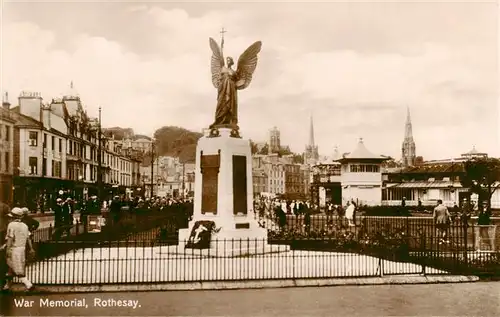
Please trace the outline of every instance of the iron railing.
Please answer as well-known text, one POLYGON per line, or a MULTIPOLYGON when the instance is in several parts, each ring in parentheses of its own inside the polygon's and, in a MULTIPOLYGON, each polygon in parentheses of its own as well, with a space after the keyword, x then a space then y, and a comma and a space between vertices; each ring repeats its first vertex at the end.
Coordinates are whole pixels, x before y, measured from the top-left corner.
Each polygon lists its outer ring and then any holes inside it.
POLYGON ((331 252, 295 249, 285 244, 268 244, 266 239, 245 240, 212 240, 212 248, 202 250, 184 248, 186 241, 177 244, 173 241, 122 241, 101 243, 99 246, 89 247, 84 243, 61 255, 32 263, 27 269, 27 275, 34 284, 102 284, 209 281, 280 279, 355 277, 368 277, 398 274, 447 274, 447 271, 409 262, 405 262, 394 258, 388 259, 367 253, 360 253, 349 250, 331 252))
POLYGON ((70 227, 72 234, 60 239, 54 239, 54 233, 39 233, 52 230, 48 228, 38 230, 34 236, 37 253, 36 261, 27 266, 27 275, 36 284, 93 284, 239 280, 260 279, 362 277, 403 274, 467 274, 492 275, 500 273, 500 255, 494 248, 477 250, 477 231, 471 222, 456 220, 449 225, 446 239, 442 240, 432 219, 421 217, 357 217, 355 226, 350 226, 343 218, 316 215, 307 220, 302 216, 287 216, 285 224, 276 224, 274 219, 258 218, 260 225, 268 230, 268 239, 252 240, 217 240, 217 234, 212 237, 211 248, 203 250, 184 248, 186 241, 177 241, 178 229, 187 227, 188 219, 185 213, 165 212, 152 212, 141 214, 125 214, 117 221, 109 220, 109 226, 100 234, 86 232, 80 223, 70 227))

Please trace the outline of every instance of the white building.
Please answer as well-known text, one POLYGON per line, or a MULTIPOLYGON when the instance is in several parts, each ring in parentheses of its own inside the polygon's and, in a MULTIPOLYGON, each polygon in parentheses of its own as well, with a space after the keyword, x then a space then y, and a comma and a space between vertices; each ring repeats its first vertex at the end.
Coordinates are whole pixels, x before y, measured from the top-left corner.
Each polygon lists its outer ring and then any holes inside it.
POLYGON ((382 176, 380 168, 382 162, 388 159, 387 157, 374 154, 367 150, 361 138, 355 150, 344 155, 339 161, 342 164, 341 169, 342 203, 344 206, 348 201, 353 200, 359 204, 372 206, 381 205, 382 197, 382 176))

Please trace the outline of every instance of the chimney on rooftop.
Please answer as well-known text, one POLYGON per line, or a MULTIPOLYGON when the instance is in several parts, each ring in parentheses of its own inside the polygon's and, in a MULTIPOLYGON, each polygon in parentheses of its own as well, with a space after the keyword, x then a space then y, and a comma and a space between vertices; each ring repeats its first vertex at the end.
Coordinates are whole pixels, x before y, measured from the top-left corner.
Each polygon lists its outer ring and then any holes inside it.
POLYGON ((5 93, 2 99, 2 107, 7 110, 9 110, 11 105, 9 101, 8 100, 8 92, 5 92, 5 93))

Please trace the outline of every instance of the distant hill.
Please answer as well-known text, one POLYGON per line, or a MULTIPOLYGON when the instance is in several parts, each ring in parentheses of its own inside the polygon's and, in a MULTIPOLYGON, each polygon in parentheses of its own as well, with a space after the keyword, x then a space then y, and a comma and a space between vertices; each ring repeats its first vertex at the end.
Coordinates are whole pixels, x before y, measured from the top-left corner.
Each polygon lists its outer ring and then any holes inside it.
POLYGON ((195 162, 196 146, 198 140, 202 135, 202 133, 195 132, 176 126, 165 126, 155 131, 154 135, 156 142, 156 147, 158 155, 167 156, 179 157, 182 162, 195 162))
MULTIPOLYGON (((156 148, 155 155, 166 156, 179 157, 182 162, 190 163, 195 161, 196 149, 197 140, 202 136, 202 133, 195 132, 176 126, 165 126, 155 131, 154 135, 156 148)), ((112 127, 110 128, 103 128, 103 134, 107 137, 114 137, 115 140, 122 140, 128 138, 135 140, 144 138, 149 140, 151 137, 143 135, 135 135, 133 129, 129 128, 112 127)), ((146 153, 143 160, 143 165, 146 166, 150 164, 151 158, 150 154, 146 153)))
POLYGON ((133 129, 129 128, 113 127, 109 128, 103 128, 102 131, 105 136, 110 138, 114 137, 115 140, 122 140, 129 137, 133 137, 134 133, 133 129))

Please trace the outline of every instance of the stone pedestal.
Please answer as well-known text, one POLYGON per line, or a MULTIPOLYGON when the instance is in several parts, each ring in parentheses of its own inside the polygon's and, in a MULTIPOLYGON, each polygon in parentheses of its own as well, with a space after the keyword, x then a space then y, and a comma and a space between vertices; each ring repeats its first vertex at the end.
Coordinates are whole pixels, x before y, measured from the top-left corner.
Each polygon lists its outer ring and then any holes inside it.
MULTIPOLYGON (((197 146, 196 157, 193 219, 189 222, 189 228, 179 230, 179 246, 177 250, 185 249, 187 241, 193 241, 194 228, 197 223, 210 221, 214 222, 211 238, 210 247, 202 249, 190 248, 189 253, 193 253, 227 256, 235 255, 258 254, 272 252, 274 247, 267 244, 267 230, 260 227, 254 216, 253 201, 252 160, 249 140, 231 136, 231 129, 219 129, 219 135, 215 136, 208 134, 199 139, 197 146)), ((283 250, 284 246, 280 246, 279 250, 283 250)))

